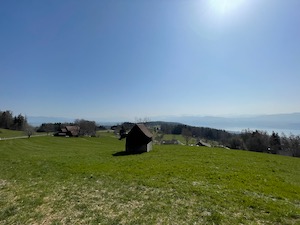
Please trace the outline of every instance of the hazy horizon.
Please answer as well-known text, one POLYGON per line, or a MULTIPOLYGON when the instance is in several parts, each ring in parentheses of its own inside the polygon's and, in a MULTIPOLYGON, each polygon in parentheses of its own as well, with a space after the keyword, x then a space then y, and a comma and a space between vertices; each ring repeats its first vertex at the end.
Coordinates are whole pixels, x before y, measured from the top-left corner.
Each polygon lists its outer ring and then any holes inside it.
MULTIPOLYGON (((293 134, 296 135, 300 135, 300 113, 295 113, 291 114, 283 114, 263 115, 259 115, 232 117, 222 117, 200 116, 170 116, 147 118, 145 119, 149 122, 163 121, 164 122, 176 122, 192 126, 206 127, 230 131, 235 132, 240 132, 247 129, 254 130, 258 130, 267 131, 270 135, 273 131, 280 134, 284 133, 287 135, 293 134)), ((28 120, 31 125, 38 126, 43 123, 68 122, 73 122, 77 119, 89 119, 95 121, 100 125, 112 125, 119 124, 123 122, 131 122, 135 123, 141 121, 139 120, 145 118, 137 118, 134 120, 123 120, 119 119, 113 120, 108 120, 97 118, 66 118, 44 117, 30 117, 29 115, 28 120)))

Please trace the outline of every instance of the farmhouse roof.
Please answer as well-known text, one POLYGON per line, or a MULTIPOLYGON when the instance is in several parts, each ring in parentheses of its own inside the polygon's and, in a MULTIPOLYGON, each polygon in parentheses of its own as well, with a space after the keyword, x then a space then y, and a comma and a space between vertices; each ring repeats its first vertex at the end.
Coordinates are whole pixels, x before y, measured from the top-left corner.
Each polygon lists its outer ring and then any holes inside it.
POLYGON ((199 142, 195 145, 199 146, 202 146, 211 147, 208 143, 204 143, 204 142, 200 140, 201 141, 197 141, 199 142))
POLYGON ((65 128, 61 128, 61 132, 66 133, 67 133, 67 129, 65 128))
POLYGON ((66 130, 72 134, 74 136, 78 136, 79 134, 79 130, 80 130, 79 126, 66 126, 66 130))

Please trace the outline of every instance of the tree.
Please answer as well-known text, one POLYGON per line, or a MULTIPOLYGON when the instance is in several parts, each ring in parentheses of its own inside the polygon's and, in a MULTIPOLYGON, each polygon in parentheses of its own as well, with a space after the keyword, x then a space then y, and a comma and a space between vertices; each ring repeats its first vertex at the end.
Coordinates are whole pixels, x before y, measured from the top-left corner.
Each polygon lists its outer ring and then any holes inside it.
POLYGON ((290 151, 292 154, 292 156, 296 157, 300 157, 300 136, 290 135, 289 139, 290 145, 290 151))
POLYGON ((23 131, 28 137, 29 139, 31 136, 34 132, 34 127, 33 127, 28 124, 26 124, 25 126, 24 124, 23 131))
POLYGON ((90 121, 82 119, 76 119, 74 123, 80 127, 80 131, 79 134, 81 136, 96 136, 96 128, 97 130, 96 122, 94 121, 90 121))
POLYGON ((27 124, 27 120, 26 117, 25 117, 20 114, 17 116, 13 116, 13 114, 11 111, 7 110, 3 112, 0 111, 0 128, 16 130, 24 130, 27 124))
POLYGON ((165 134, 171 134, 172 133, 173 125, 172 125, 168 123, 162 123, 161 126, 161 132, 163 132, 165 134))
POLYGON ((187 146, 189 143, 189 141, 192 137, 192 132, 186 127, 185 126, 182 130, 182 133, 181 133, 184 138, 185 138, 186 144, 187 146))
POLYGON ((156 132, 155 135, 155 140, 159 143, 161 143, 162 139, 163 141, 164 133, 160 132, 156 132))
POLYGON ((270 148, 271 153, 276 154, 281 150, 281 144, 280 135, 279 137, 278 133, 272 132, 272 135, 271 135, 269 140, 270 148))
POLYGON ((127 137, 126 128, 125 130, 124 126, 122 126, 119 132, 120 138, 119 136, 119 140, 121 140, 127 137))
POLYGON ((295 157, 300 157, 300 136, 291 135, 288 137, 284 134, 282 134, 281 137, 282 150, 284 151, 286 155, 289 155, 295 157))
POLYGON ((47 134, 47 136, 50 132, 54 132, 58 130, 55 130, 55 125, 51 123, 45 123, 43 124, 39 127, 38 132, 46 132, 47 134))
POLYGON ((181 124, 178 125, 174 126, 173 131, 172 129, 172 134, 182 134, 183 128, 187 128, 188 127, 181 124))
POLYGON ((0 111, 0 127, 6 129, 11 129, 13 125, 13 116, 11 111, 7 110, 3 112, 0 111))
POLYGON ((243 138, 241 138, 237 136, 234 137, 233 136, 230 140, 229 138, 228 144, 229 142, 229 147, 232 149, 245 149, 244 143, 242 139, 243 138))
POLYGON ((16 117, 14 117, 14 122, 13 129, 18 130, 24 130, 26 128, 28 124, 27 123, 27 119, 23 116, 20 114, 16 117))
POLYGON ((262 131, 259 131, 257 130, 253 132, 249 130, 248 131, 244 131, 241 135, 242 139, 243 139, 246 146, 247 150, 259 152, 267 152, 267 151, 269 144, 269 137, 267 133, 262 131))

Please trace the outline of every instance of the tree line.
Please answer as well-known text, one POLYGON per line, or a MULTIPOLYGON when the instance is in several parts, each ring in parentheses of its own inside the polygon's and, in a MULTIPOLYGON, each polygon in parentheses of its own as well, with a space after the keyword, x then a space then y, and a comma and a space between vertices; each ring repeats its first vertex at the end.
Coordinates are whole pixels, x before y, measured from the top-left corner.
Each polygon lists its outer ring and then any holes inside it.
POLYGON ((185 139, 187 144, 192 137, 199 139, 204 139, 214 141, 216 141, 222 145, 230 148, 231 149, 247 150, 251 151, 285 155, 300 157, 300 136, 293 135, 287 136, 284 134, 279 135, 278 133, 274 132, 270 135, 265 131, 253 130, 244 130, 240 133, 232 133, 222 130, 204 127, 200 127, 190 126, 182 124, 166 123, 161 123, 161 128, 160 132, 163 134, 181 134, 185 139))
POLYGON ((29 125, 28 125, 26 117, 21 114, 14 116, 12 112, 8 110, 4 111, 0 111, 0 128, 8 129, 13 130, 23 130, 27 129, 29 125))
POLYGON ((284 134, 279 135, 279 134, 273 131, 270 136, 266 131, 261 131, 257 130, 253 131, 249 130, 243 130, 240 134, 236 134, 228 140, 228 146, 233 149, 243 149, 251 151, 260 152, 270 153, 274 154, 287 155, 295 157, 300 157, 300 136, 293 135, 287 136, 284 134))
POLYGON ((96 130, 100 130, 105 128, 102 126, 97 126, 95 121, 91 121, 82 119, 77 119, 72 123, 44 123, 42 124, 38 127, 34 128, 28 124, 26 117, 21 114, 14 116, 12 111, 8 110, 2 111, 0 109, 0 128, 8 129, 13 130, 18 130, 23 131, 30 137, 34 130, 37 132, 39 132, 54 133, 67 126, 70 126, 75 125, 80 127, 80 130, 79 135, 82 136, 96 136, 96 130))
POLYGON ((227 140, 233 136, 234 135, 224 130, 214 129, 215 128, 199 127, 191 126, 182 124, 166 123, 162 123, 161 126, 160 130, 165 134, 182 134, 185 136, 197 137, 209 140, 217 141, 221 143, 225 143, 226 141, 227 140))

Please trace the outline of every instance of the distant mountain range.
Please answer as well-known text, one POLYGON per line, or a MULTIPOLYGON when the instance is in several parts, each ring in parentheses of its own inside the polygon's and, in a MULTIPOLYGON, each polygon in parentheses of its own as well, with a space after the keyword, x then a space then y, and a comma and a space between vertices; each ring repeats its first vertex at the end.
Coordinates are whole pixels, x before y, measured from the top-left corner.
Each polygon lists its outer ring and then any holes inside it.
MULTIPOLYGON (((293 113, 289 114, 278 114, 268 115, 246 116, 225 117, 205 116, 174 116, 158 117, 150 118, 154 121, 176 122, 194 126, 205 127, 209 127, 218 129, 222 129, 232 131, 240 131, 248 128, 254 130, 254 129, 279 132, 292 133, 296 134, 300 134, 300 113, 293 113)), ((75 119, 70 118, 50 117, 44 117, 28 116, 28 121, 31 125, 37 126, 43 123, 68 122, 74 122, 75 119)), ((108 122, 109 121, 94 120, 102 125, 111 125, 116 123, 114 121, 108 122)))
POLYGON ((293 113, 289 114, 279 114, 267 115, 247 116, 225 117, 203 116, 181 116, 165 117, 163 121, 174 121, 189 125, 195 126, 208 127, 236 131, 240 131, 244 129, 254 129, 270 131, 273 130, 276 132, 282 131, 295 133, 300 134, 300 113, 293 113))
POLYGON ((27 116, 28 123, 34 126, 38 126, 42 124, 43 123, 62 123, 67 122, 65 123, 74 122, 75 119, 60 117, 51 117, 35 116, 27 116))

